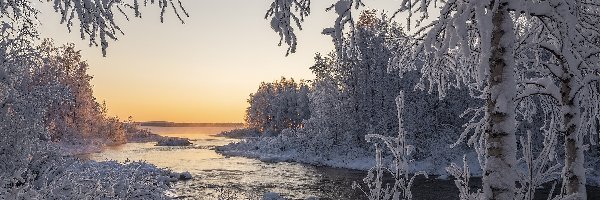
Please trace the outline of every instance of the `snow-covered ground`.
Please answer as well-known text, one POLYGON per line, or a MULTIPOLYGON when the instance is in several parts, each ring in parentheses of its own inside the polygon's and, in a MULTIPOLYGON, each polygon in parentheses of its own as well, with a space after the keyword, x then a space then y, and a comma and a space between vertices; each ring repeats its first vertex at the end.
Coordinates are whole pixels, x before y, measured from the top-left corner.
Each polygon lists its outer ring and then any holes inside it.
MULTIPOLYGON (((240 156, 258 159, 265 162, 295 162, 309 164, 313 165, 362 170, 367 170, 374 165, 374 156, 365 151, 345 151, 335 152, 327 156, 323 155, 309 154, 300 150, 294 149, 288 149, 286 150, 261 147, 256 143, 245 141, 234 143, 216 148, 217 152, 227 155, 234 156, 240 156)), ((270 138, 262 138, 258 140, 266 141, 271 140, 270 138)))
MULTIPOLYGON (((216 148, 217 152, 227 155, 234 156, 240 156, 254 158, 267 162, 295 162, 321 166, 362 170, 368 170, 375 165, 375 153, 373 149, 367 149, 348 145, 333 147, 329 150, 324 151, 314 150, 308 142, 298 138, 290 138, 281 135, 272 137, 260 137, 248 138, 241 141, 216 148)), ((445 160, 451 160, 447 163, 439 162, 439 158, 428 158, 421 160, 417 160, 411 164, 410 170, 414 172, 419 171, 425 171, 433 175, 439 175, 446 178, 448 175, 445 169, 451 162, 460 163, 462 166, 462 155, 457 155, 445 160)), ((475 175, 481 175, 481 170, 474 153, 467 154, 469 166, 472 166, 471 172, 475 175)), ((386 156, 388 164, 391 156, 386 156)), ((384 150, 384 157, 386 152, 384 150)))
MULTIPOLYGON (((225 155, 255 158, 267 162, 295 162, 321 166, 325 166, 361 170, 368 170, 375 165, 375 154, 373 150, 347 146, 338 146, 326 151, 321 151, 315 150, 308 143, 299 138, 292 138, 282 135, 271 137, 253 137, 244 139, 239 142, 230 144, 216 148, 217 152, 225 155)), ((451 154, 440 157, 429 157, 424 159, 416 160, 410 164, 409 169, 411 172, 424 171, 439 178, 443 179, 451 177, 446 168, 453 162, 459 166, 463 166, 463 155, 455 154, 451 154)), ((587 185, 600 186, 600 171, 597 159, 589 159, 588 163, 587 185)), ((477 159, 475 152, 467 152, 466 155, 470 172, 473 177, 481 177, 482 171, 477 159)), ((390 157, 388 154, 386 163, 390 163, 390 157)))
MULTIPOLYGON (((158 168, 151 164, 143 162, 131 162, 119 163, 115 161, 109 161, 101 162, 82 160, 72 157, 56 157, 51 156, 32 159, 28 168, 20 170, 12 175, 3 175, 0 186, 0 197, 7 199, 86 199, 91 197, 113 199, 168 199, 167 192, 171 183, 180 180, 182 175, 178 173, 174 173, 169 170, 158 168)), ((186 174, 184 178, 189 178, 186 174)))
MULTIPOLYGON (((79 155, 93 153, 102 151, 105 146, 112 143, 101 139, 89 139, 85 140, 78 140, 55 142, 38 141, 39 143, 33 144, 38 150, 32 152, 26 160, 19 162, 3 162, 2 168, 14 172, 8 173, 0 170, 0 199, 85 199, 92 197, 111 199, 167 199, 171 198, 169 190, 172 183, 181 180, 188 180, 193 178, 189 172, 178 173, 164 168, 160 168, 150 163, 139 161, 128 161, 123 162, 111 161, 98 162, 93 160, 81 159, 79 155)), ((169 138, 146 131, 145 137, 136 137, 139 139, 148 142, 169 138)), ((186 139, 172 140, 178 142, 184 141, 190 142, 186 139)))

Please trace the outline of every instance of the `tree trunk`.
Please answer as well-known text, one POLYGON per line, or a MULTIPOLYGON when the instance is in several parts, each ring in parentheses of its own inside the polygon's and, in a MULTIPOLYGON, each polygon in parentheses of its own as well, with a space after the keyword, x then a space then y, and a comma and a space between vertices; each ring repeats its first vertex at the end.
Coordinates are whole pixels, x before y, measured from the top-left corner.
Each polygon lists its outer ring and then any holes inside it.
POLYGON ((514 58, 512 46, 516 40, 513 28, 513 23, 507 8, 507 2, 502 1, 499 6, 498 10, 493 14, 492 20, 493 26, 492 30, 490 63, 489 90, 486 102, 488 118, 487 125, 485 132, 485 146, 486 158, 484 167, 483 182, 483 191, 486 199, 513 200, 515 195, 515 183, 517 175, 515 170, 516 162, 516 139, 515 132, 516 128, 515 109, 514 99, 516 94, 516 82, 514 76, 514 58))
POLYGON ((563 104, 562 110, 564 121, 563 121, 565 129, 564 135, 565 139, 564 143, 565 151, 565 165, 563 169, 563 184, 564 194, 569 195, 578 193, 578 199, 586 199, 586 181, 584 165, 583 139, 581 134, 579 134, 578 127, 579 114, 578 109, 571 97, 570 94, 574 84, 574 80, 569 72, 564 74, 568 74, 563 78, 561 86, 562 106, 563 104))

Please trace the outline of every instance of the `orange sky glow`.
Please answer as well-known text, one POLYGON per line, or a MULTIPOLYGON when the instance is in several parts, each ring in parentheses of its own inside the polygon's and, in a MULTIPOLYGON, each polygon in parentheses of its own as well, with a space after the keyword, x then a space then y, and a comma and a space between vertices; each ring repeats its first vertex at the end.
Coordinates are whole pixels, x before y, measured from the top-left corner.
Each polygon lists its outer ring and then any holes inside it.
POLYGON ((314 77, 309 70, 316 52, 327 53, 334 48, 329 37, 320 34, 322 29, 331 25, 336 16, 332 13, 325 13, 328 2, 317 1, 313 4, 314 12, 306 21, 303 31, 298 33, 300 44, 296 54, 285 57, 286 46, 277 46, 279 36, 271 30, 267 20, 263 18, 270 1, 210 0, 183 1, 190 16, 182 25, 171 13, 167 14, 165 24, 159 21, 159 10, 153 7, 143 9, 143 19, 119 20, 125 33, 118 41, 110 43, 107 57, 102 57, 99 47, 88 47, 88 41, 79 39, 79 32, 68 33, 67 28, 59 23, 59 16, 53 12, 50 3, 43 6, 41 19, 42 25, 40 29, 43 37, 53 38, 57 44, 72 42, 82 51, 83 56, 91 66, 89 72, 93 77, 94 93, 99 102, 106 101, 110 115, 126 119, 131 115, 135 121, 162 120, 180 122, 242 122, 247 102, 248 95, 256 90, 261 81, 274 81, 283 76, 297 79, 310 79, 314 77))

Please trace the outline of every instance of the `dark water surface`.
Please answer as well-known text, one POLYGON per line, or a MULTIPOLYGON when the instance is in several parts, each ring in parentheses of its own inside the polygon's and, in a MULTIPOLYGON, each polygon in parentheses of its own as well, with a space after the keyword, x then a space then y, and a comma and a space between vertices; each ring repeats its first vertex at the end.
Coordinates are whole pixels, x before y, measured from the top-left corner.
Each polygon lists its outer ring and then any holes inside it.
POLYGON ((352 181, 361 181, 364 176, 362 171, 312 166, 295 163, 266 163, 258 160, 241 157, 230 157, 219 154, 214 151, 214 147, 224 145, 239 140, 212 136, 216 134, 233 128, 225 127, 145 127, 155 133, 168 136, 185 137, 194 140, 192 146, 186 147, 162 147, 154 146, 154 143, 131 143, 107 148, 102 152, 89 155, 91 159, 99 161, 110 160, 124 161, 128 160, 143 160, 161 167, 169 168, 178 172, 188 171, 195 177, 191 180, 177 183, 171 191, 175 197, 185 199, 216 199, 220 197, 232 197, 232 199, 258 199, 266 192, 280 193, 284 198, 301 199, 312 197, 335 199, 360 199, 365 196, 351 188, 352 181))
MULTIPOLYGON (((222 127, 145 127, 155 133, 168 136, 185 137, 194 140, 192 146, 186 147, 158 147, 151 143, 130 143, 118 146, 110 147, 100 153, 90 154, 90 158, 97 161, 112 160, 124 161, 128 160, 144 160, 160 167, 169 168, 178 172, 189 171, 193 176, 192 180, 176 183, 169 195, 179 199, 260 199, 265 192, 274 192, 291 199, 304 199, 310 197, 317 197, 323 199, 366 199, 364 193, 357 189, 352 189, 352 181, 361 183, 366 174, 362 171, 313 166, 295 163, 267 163, 252 159, 240 157, 229 157, 218 154, 214 151, 214 147, 237 141, 237 139, 232 139, 212 136, 212 135, 234 128, 222 127)), ((420 177, 415 180, 413 191, 414 199, 458 199, 458 190, 452 180, 441 180, 431 177, 427 179, 420 177)), ((600 189, 596 187, 588 187, 588 199, 600 199, 600 189)), ((475 187, 482 185, 480 179, 475 179, 470 183, 475 187)), ((539 192, 538 197, 545 197, 550 187, 539 192)))

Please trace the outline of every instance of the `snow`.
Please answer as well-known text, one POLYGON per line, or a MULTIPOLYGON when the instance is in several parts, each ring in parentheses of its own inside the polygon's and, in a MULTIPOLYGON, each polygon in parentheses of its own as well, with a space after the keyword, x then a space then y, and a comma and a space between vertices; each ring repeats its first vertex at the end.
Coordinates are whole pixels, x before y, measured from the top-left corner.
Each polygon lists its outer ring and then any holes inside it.
MULTIPOLYGON (((307 138, 301 138, 291 137, 283 135, 267 137, 268 136, 248 138, 244 139, 239 142, 215 148, 217 152, 229 156, 240 156, 258 159, 265 162, 294 162, 314 165, 361 170, 367 171, 375 165, 375 152, 371 149, 365 149, 354 146, 341 146, 333 147, 329 150, 324 150, 320 151, 313 149, 317 146, 310 145, 311 141, 307 138)), ((426 172, 431 175, 439 175, 446 176, 448 175, 445 169, 450 163, 462 163, 463 154, 447 154, 450 149, 448 144, 432 148, 438 149, 441 153, 433 153, 437 156, 424 157, 417 159, 410 164, 409 168, 411 173, 422 171, 426 172), (439 157, 442 155, 448 157, 439 157)), ((475 152, 468 152, 467 156, 472 175, 479 176, 482 174, 475 152)), ((384 163, 391 163, 392 157, 384 155, 384 163)))
POLYGON ((281 145, 281 140, 277 137, 263 137, 259 138, 247 139, 238 143, 234 143, 215 148, 217 152, 225 155, 234 156, 240 156, 258 159, 265 162, 295 162, 319 166, 324 166, 362 170, 368 170, 373 166, 374 162, 373 155, 369 155, 369 153, 356 149, 356 151, 348 150, 344 151, 328 152, 328 155, 318 155, 314 152, 308 153, 309 149, 292 149, 282 150, 281 145), (263 144, 271 144, 270 146, 266 146, 263 144))
POLYGON ((63 152, 63 155, 70 156, 93 153, 101 152, 104 146, 105 145, 80 144, 82 145, 66 143, 62 143, 60 144, 56 144, 61 148, 61 152, 63 152))
MULTIPOLYGON (((41 198, 46 199, 50 198, 63 199, 98 197, 124 199, 135 198, 158 199, 165 199, 169 198, 165 194, 172 182, 178 180, 176 177, 172 177, 170 171, 158 168, 156 166, 142 162, 135 162, 119 163, 115 161, 98 162, 92 161, 82 161, 67 157, 56 159, 40 160, 32 161, 31 167, 25 171, 20 171, 23 175, 28 174, 37 176, 37 179, 23 179, 22 186, 12 187, 3 183, 0 188, 0 195, 9 199, 32 198, 41 198)), ((7 179, 3 176, 3 181, 9 181, 12 179, 7 179)))
MULTIPOLYGON (((384 22, 374 25, 382 30, 355 26, 352 11, 364 6, 361 0, 338 0, 329 10, 333 9, 337 15, 333 28, 325 28, 322 33, 333 36, 337 54, 315 82, 313 91, 308 94, 308 87, 298 88, 301 98, 285 91, 279 97, 254 95, 270 101, 260 103, 270 112, 261 117, 265 108, 249 109, 251 122, 260 117, 253 126, 262 132, 262 136, 217 148, 223 154, 248 156, 271 162, 286 161, 368 170, 374 186, 371 194, 398 197, 396 192, 382 191, 380 176, 383 166, 398 170, 396 177, 423 170, 446 177, 444 166, 455 176, 463 199, 476 199, 480 193, 470 194, 467 181, 471 174, 484 174, 484 193, 487 198, 513 199, 513 195, 531 195, 532 188, 553 179, 562 162, 563 195, 584 198, 586 180, 598 185, 598 162, 586 148, 585 138, 595 145, 600 121, 598 52, 600 47, 596 41, 600 34, 597 18, 597 5, 566 1, 450 1, 437 5, 438 1, 402 0, 398 12, 408 11, 407 27, 410 32, 412 14, 417 15, 417 29, 409 38, 402 34, 390 34, 399 28, 384 22), (464 131, 457 127, 463 122, 454 113, 473 102, 463 99, 468 92, 472 97, 486 100, 487 105, 476 105, 464 131), (393 125, 389 97, 402 89, 407 92, 405 108, 398 103, 399 126, 393 125), (453 101, 432 104, 427 94, 415 92, 409 95, 413 85, 424 90, 428 83, 428 92, 453 101), (410 84, 379 74, 391 57, 387 72, 397 70, 410 84), (564 156, 556 156, 557 132, 565 133, 564 156), (440 8, 440 16, 430 24, 419 26, 429 15, 429 7, 440 8), (536 118, 537 108, 543 112, 544 126, 531 122, 527 128, 523 124, 536 118), (473 133, 466 144, 474 147, 474 153, 458 145, 473 133), (385 148, 373 147, 363 139, 385 143, 385 148), (419 81, 406 72, 420 68, 419 81), (533 100, 528 98, 544 94, 550 97, 533 100), (516 134, 528 134, 517 143, 516 134), (539 54, 546 54, 550 59, 542 59, 539 54), (484 164, 485 173, 476 167, 484 164), (591 165, 591 170, 585 171, 585 164, 591 165), (518 121, 517 116, 527 120, 518 121)), ((52 56, 41 55, 38 51, 49 46, 32 46, 37 41, 37 11, 32 1, 0 1, 0 12, 9 22, 3 22, 0 34, 0 137, 2 153, 0 159, 0 195, 10 198, 80 198, 92 196, 100 198, 165 198, 164 190, 172 180, 192 178, 190 172, 172 173, 144 163, 123 163, 82 161, 63 156, 98 151, 104 144, 125 142, 122 125, 116 118, 108 118, 91 96, 87 66, 80 60, 74 60, 83 71, 80 77, 60 76, 69 82, 62 82, 53 73, 60 74, 65 67, 45 62, 57 58, 54 51, 44 52, 52 56), (83 87, 76 89, 87 96, 78 96, 71 90, 83 80, 83 87), (69 106, 82 100, 92 106, 69 106), (59 140, 61 148, 50 142, 59 140), (78 110, 72 113, 65 113, 71 108, 78 110), (102 122, 88 127, 89 122, 102 122)), ((104 55, 110 41, 123 33, 114 20, 113 8, 130 7, 137 17, 141 17, 138 0, 131 5, 125 2, 109 3, 105 1, 54 1, 54 7, 69 30, 78 22, 82 39, 88 38, 91 45, 100 45, 104 55)), ((310 13, 310 0, 275 0, 264 17, 271 18, 271 27, 289 47, 286 54, 295 53, 297 44, 296 29, 302 30, 301 24, 310 13)), ((165 138, 145 132, 136 132, 128 136, 135 142, 157 140, 159 145, 190 145, 189 140, 182 138, 165 138)), ((178 0, 149 1, 159 5, 161 22, 166 10, 171 4, 177 17, 187 13, 178 0)), ((222 135, 256 136, 256 131, 243 130, 222 135)), ((402 184, 404 197, 410 198, 410 183, 402 184)), ((264 198, 280 199, 277 193, 267 193, 264 198)), ((64 47, 59 54, 74 50, 64 47)))

